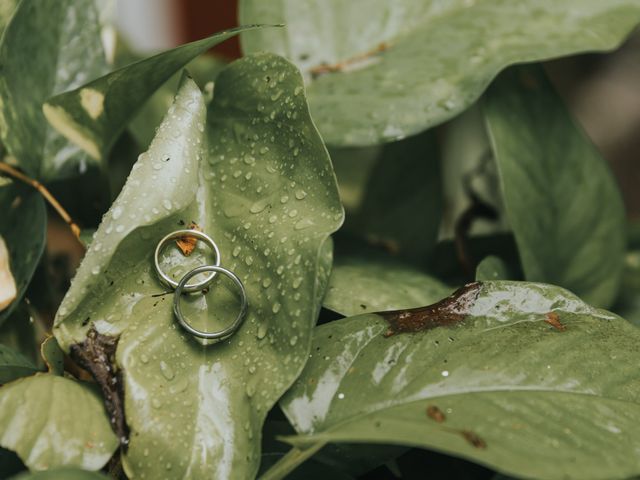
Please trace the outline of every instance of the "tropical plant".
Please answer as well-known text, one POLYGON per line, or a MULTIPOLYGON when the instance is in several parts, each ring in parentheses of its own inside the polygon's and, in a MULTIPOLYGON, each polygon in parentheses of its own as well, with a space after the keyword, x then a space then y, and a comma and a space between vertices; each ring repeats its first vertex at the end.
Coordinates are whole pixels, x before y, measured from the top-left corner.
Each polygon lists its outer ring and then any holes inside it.
MULTIPOLYGON (((21 479, 180 478, 424 478, 484 478, 607 479, 640 476, 640 360, 638 244, 610 167, 564 105, 541 62, 548 59, 616 49, 640 22, 638 0, 451 0, 240 2, 240 26, 147 58, 137 58, 120 39, 103 0, 0 0, 0 207, 0 477, 21 479), (217 342, 194 338, 175 321, 174 292, 159 281, 152 259, 157 242, 167 233, 189 226, 212 235, 219 247, 221 264, 237 274, 246 289, 250 309, 238 332, 217 342), (244 56, 230 63, 203 54, 217 44, 239 34, 244 56), (72 255, 84 256, 78 268, 68 261, 72 255), (72 245, 57 247, 61 235, 72 245)), ((218 277, 204 289, 177 299, 195 327, 211 331, 226 325, 239 311, 234 285, 218 277)), ((186 235, 159 258, 173 279, 213 260, 202 242, 186 235)))

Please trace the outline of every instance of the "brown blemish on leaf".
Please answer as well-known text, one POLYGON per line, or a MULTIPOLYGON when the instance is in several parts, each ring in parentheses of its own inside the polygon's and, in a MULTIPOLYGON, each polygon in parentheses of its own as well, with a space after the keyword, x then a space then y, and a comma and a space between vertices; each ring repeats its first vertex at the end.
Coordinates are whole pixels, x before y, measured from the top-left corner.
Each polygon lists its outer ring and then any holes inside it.
POLYGON ((428 306, 410 309, 383 312, 379 313, 389 324, 389 328, 383 336, 389 337, 397 333, 412 333, 431 329, 442 326, 450 326, 462 322, 467 316, 478 295, 481 284, 480 282, 473 282, 457 290, 450 296, 438 302, 428 306))
POLYGON ((363 64, 372 57, 376 56, 390 48, 390 45, 386 42, 382 42, 373 49, 340 62, 333 64, 324 63, 309 70, 309 72, 314 79, 322 75, 329 73, 343 72, 352 69, 360 64, 363 64))
POLYGON ((445 415, 437 406, 433 405, 429 405, 426 410, 427 415, 433 420, 439 423, 443 423, 446 419, 445 415))
POLYGON ((70 357, 80 366, 90 372, 92 376, 102 390, 106 409, 113 429, 120 441, 121 446, 127 448, 129 432, 125 421, 124 408, 124 388, 121 373, 115 368, 115 353, 119 338, 101 334, 92 326, 83 342, 70 346, 70 357))
POLYGON ((486 449, 487 445, 485 441, 475 433, 471 431, 465 430, 461 430, 460 433, 473 447, 480 449, 486 449))
POLYGON ((544 321, 553 327, 557 330, 561 331, 565 331, 566 330, 566 326, 560 322, 559 316, 557 313, 553 312, 548 312, 550 313, 547 313, 544 321))
MULTIPOLYGON (((176 245, 181 251, 184 256, 190 256, 195 248, 197 242, 197 238, 190 236, 186 235, 176 239, 176 245)), ((188 229, 202 231, 202 229, 193 221, 189 224, 188 229)))

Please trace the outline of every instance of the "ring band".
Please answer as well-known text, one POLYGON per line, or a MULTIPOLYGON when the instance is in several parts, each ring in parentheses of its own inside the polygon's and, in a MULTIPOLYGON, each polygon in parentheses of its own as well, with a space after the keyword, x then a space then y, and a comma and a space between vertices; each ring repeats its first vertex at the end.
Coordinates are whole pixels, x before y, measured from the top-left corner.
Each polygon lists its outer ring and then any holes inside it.
POLYGON ((206 265, 195 268, 184 275, 175 288, 173 303, 173 311, 181 326, 187 331, 193 335, 205 339, 223 339, 232 335, 239 329, 246 315, 248 308, 247 294, 244 285, 240 279, 231 271, 219 266, 210 265, 206 265), (182 313, 180 305, 180 300, 183 292, 187 292, 186 288, 188 280, 196 275, 205 272, 209 272, 220 273, 230 278, 240 290, 241 296, 240 312, 232 324, 224 329, 216 332, 209 332, 198 330, 187 323, 182 313))
MULTIPOLYGON (((195 237, 205 242, 215 253, 215 261, 214 266, 219 267, 220 263, 220 252, 218 247, 212 238, 199 230, 187 229, 175 231, 167 235, 159 241, 154 253, 154 263, 156 271, 159 276, 162 283, 171 288, 177 289, 179 283, 168 276, 161 268, 159 258, 160 254, 164 247, 173 240, 187 236, 195 237)), ((211 275, 199 282, 191 284, 184 283, 181 291, 188 292, 196 291, 204 288, 212 282, 216 274, 215 270, 211 275)), ((196 274, 187 277, 190 278, 196 274)))

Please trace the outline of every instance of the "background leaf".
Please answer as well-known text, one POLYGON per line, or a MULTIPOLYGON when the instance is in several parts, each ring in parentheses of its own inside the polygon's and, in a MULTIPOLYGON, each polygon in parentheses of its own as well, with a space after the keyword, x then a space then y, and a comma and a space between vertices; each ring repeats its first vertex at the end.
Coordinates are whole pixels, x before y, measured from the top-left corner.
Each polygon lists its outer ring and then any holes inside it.
POLYGON ((505 262, 501 258, 491 255, 484 258, 478 265, 476 269, 476 280, 479 281, 504 280, 510 279, 510 276, 508 268, 505 262))
POLYGON ((30 470, 42 470, 59 466, 75 466, 90 470, 98 470, 108 461, 118 444, 117 440, 111 429, 100 398, 89 388, 73 380, 48 374, 41 374, 13 381, 0 389, 0 446, 15 451, 30 470))
POLYGON ((500 77, 489 90, 485 104, 486 121, 499 170, 505 207, 516 241, 526 279, 556 284, 572 290, 589 302, 599 306, 612 305, 620 285, 625 249, 625 214, 620 192, 608 166, 586 136, 572 120, 539 68, 511 69, 500 77))
POLYGON ((25 185, 12 182, 7 185, 0 186, 0 207, 3 213, 0 217, 0 235, 5 239, 10 258, 10 268, 16 283, 18 294, 15 300, 4 310, 0 314, 0 326, 19 304, 32 277, 44 249, 45 242, 47 217, 44 202, 39 192, 25 185))
POLYGON ((242 0, 240 6, 240 23, 265 22, 287 24, 283 30, 265 30, 243 34, 241 40, 245 53, 267 50, 286 56, 297 64, 309 79, 308 92, 313 117, 326 142, 331 145, 370 145, 398 139, 427 129, 457 115, 475 101, 496 74, 510 64, 534 61, 587 51, 608 50, 617 46, 640 20, 640 7, 635 0, 588 0, 577 3, 569 0, 531 0, 515 2, 506 0, 488 2, 405 0, 395 2, 360 0, 350 2, 309 0, 293 2, 269 2, 258 0, 242 0), (329 70, 338 70, 310 79, 312 73, 326 68, 329 63, 329 70))
POLYGON ((81 87, 49 99, 44 106, 44 114, 54 127, 81 147, 93 157, 97 159, 103 158, 110 149, 121 132, 150 96, 174 74, 181 71, 184 66, 196 57, 218 44, 242 31, 257 26, 247 26, 228 30, 133 63, 90 82, 81 87))
MULTIPOLYGON (((218 77, 206 127, 204 98, 195 84, 186 78, 149 151, 138 160, 123 190, 101 224, 56 319, 55 334, 65 350, 82 340, 92 326, 105 335, 121 335, 115 359, 124 376, 126 414, 132 440, 123 461, 128 475, 161 478, 181 476, 251 477, 258 469, 261 426, 268 411, 298 375, 307 357, 311 334, 328 274, 329 247, 326 238, 340 226, 343 215, 328 154, 309 116, 300 75, 292 65, 275 55, 258 55, 233 62, 218 77), (192 220, 214 237, 222 252, 222 264, 236 272, 245 283, 250 303, 249 314, 241 329, 228 340, 212 345, 203 345, 177 327, 169 300, 152 267, 151 254, 159 238, 192 220)), ((238 312, 236 293, 222 281, 207 295, 197 294, 183 300, 184 311, 197 328, 213 329, 229 322, 238 312)), ((175 249, 168 249, 165 260, 176 279, 195 266, 211 261, 199 248, 187 259, 175 249)))
POLYGON ((63 0, 52 2, 41 2, 36 0, 21 1, 4 33, 0 47, 0 61, 3 71, 0 78, 0 138, 9 152, 29 175, 40 180, 50 180, 76 175, 84 171, 90 159, 79 149, 49 127, 42 113, 42 103, 51 96, 78 86, 106 72, 106 63, 101 43, 97 14, 93 0, 63 0))
POLYGON ((303 449, 327 442, 380 442, 419 446, 467 458, 520 477, 600 479, 632 477, 640 472, 640 463, 634 452, 640 443, 640 430, 635 427, 640 413, 636 367, 640 331, 615 315, 588 306, 570 293, 555 286, 517 282, 489 282, 480 285, 475 302, 457 304, 460 313, 469 315, 457 325, 418 332, 383 336, 390 325, 379 315, 362 315, 329 323, 316 328, 311 358, 297 382, 280 403, 295 429, 308 435, 288 438, 289 442, 303 449), (565 329, 561 331, 546 322, 548 312, 555 312, 565 329))
POLYGON ((34 374, 37 371, 34 365, 26 358, 21 354, 1 344, 0 345, 0 385, 7 383, 17 378, 34 374))
POLYGON ((416 307, 431 304, 450 293, 451 289, 435 278, 384 256, 365 255, 359 256, 337 257, 332 271, 326 296, 323 301, 324 307, 346 316, 350 316, 365 313, 416 307))

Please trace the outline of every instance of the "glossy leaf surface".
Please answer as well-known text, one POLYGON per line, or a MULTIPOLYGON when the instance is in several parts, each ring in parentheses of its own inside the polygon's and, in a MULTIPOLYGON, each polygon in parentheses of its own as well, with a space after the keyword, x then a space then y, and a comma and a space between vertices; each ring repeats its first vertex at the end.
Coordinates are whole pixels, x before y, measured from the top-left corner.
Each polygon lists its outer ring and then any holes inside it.
POLYGON ((17 160, 19 166, 31 176, 41 180, 50 180, 76 175, 86 170, 89 159, 86 154, 49 126, 42 112, 42 103, 51 96, 76 87, 106 72, 106 63, 101 42, 97 15, 94 0, 63 0, 52 2, 41 2, 37 0, 22 0, 18 6, 2 37, 0 48, 0 60, 3 70, 0 80, 0 138, 10 154, 17 160))
POLYGON ((181 71, 191 60, 223 41, 250 27, 241 27, 227 31, 218 33, 208 37, 133 63, 94 80, 76 89, 49 99, 44 106, 44 112, 48 120, 56 129, 76 143, 94 158, 99 159, 104 157, 127 124, 155 91, 176 73, 181 71))
POLYGON ((45 471, 28 473, 24 473, 14 477, 12 477, 12 480, 107 480, 110 478, 101 473, 67 467, 63 467, 45 471))
MULTIPOLYGON (((146 154, 136 163, 124 189, 101 224, 58 315, 54 332, 64 349, 83 340, 92 326, 105 335, 120 335, 116 359, 125 379, 125 408, 132 439, 124 462, 128 475, 160 479, 180 477, 250 478, 258 469, 261 426, 267 412, 298 375, 307 358, 311 333, 327 281, 331 250, 326 238, 339 227, 343 216, 328 155, 309 116, 300 75, 292 65, 275 55, 259 55, 236 61, 219 74, 205 127, 205 106, 201 92, 191 80, 185 79, 174 103, 146 154), (216 239, 221 251, 222 265, 234 271, 245 283, 250 305, 248 316, 240 330, 227 341, 204 346, 179 328, 171 309, 172 294, 157 296, 165 291, 152 268, 152 252, 160 238, 192 220, 216 239)), ((196 328, 219 329, 238 314, 237 296, 231 285, 220 281, 207 295, 197 294, 183 300, 183 310, 196 328)), ((171 246, 161 262, 177 280, 192 267, 212 261, 203 246, 186 258, 171 246)))
POLYGON ((4 310, 0 312, 0 325, 4 322, 19 304, 30 281, 44 249, 45 241, 47 216, 44 202, 39 192, 22 184, 12 182, 7 185, 0 186, 0 208, 2 212, 0 219, 0 235, 4 238, 9 254, 10 269, 15 280, 18 294, 15 300, 4 310))
POLYGON ((468 315, 457 324, 416 332, 384 336, 390 326, 381 316, 370 314, 335 321, 316 328, 311 358, 297 382, 280 403, 301 437, 288 437, 289 442, 303 449, 327 442, 370 442, 393 443, 423 447, 467 458, 520 477, 600 479, 632 477, 640 472, 640 462, 634 453, 640 444, 638 392, 640 388, 637 373, 639 331, 619 317, 587 305, 564 289, 542 284, 503 281, 478 284, 476 299, 456 307, 468 315), (560 330, 547 322, 549 312, 554 312, 564 328, 560 330))
POLYGON ((308 93, 313 117, 326 142, 332 145, 370 145, 398 139, 427 129, 457 115, 475 101, 496 74, 510 64, 534 61, 587 51, 608 50, 618 45, 640 20, 640 5, 634 0, 589 0, 574 2, 570 0, 484 1, 469 2, 465 0, 438 2, 427 0, 402 0, 391 2, 384 0, 331 1, 307 0, 292 2, 257 0, 243 0, 240 4, 240 22, 285 23, 287 28, 243 34, 242 43, 245 53, 267 50, 284 55, 296 63, 309 78, 308 93))
POLYGON ((26 465, 33 470, 43 470, 59 466, 75 466, 89 470, 98 470, 108 461, 118 445, 117 440, 111 429, 101 400, 93 390, 73 380, 48 374, 41 374, 13 381, 0 388, 0 446, 15 451, 26 465))
POLYGON ((505 208, 514 233, 526 280, 549 282, 569 289, 591 303, 600 306, 610 306, 617 295, 623 267, 626 231, 624 207, 619 190, 608 165, 570 116, 539 68, 521 68, 505 72, 489 90, 485 104, 485 116, 500 176, 505 208))

